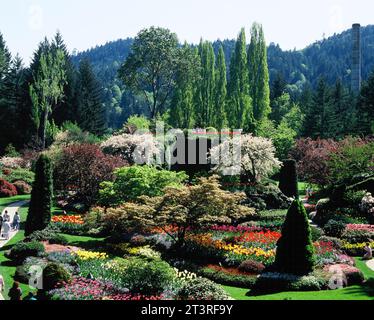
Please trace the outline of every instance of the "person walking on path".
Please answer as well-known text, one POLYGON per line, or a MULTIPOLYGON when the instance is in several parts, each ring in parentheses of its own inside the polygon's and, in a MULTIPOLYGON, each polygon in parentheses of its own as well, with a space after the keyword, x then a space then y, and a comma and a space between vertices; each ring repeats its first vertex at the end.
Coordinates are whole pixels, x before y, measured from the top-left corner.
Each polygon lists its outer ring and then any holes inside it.
POLYGON ((7 210, 6 210, 3 216, 3 221, 6 222, 10 222, 10 217, 7 210))
POLYGON ((2 291, 3 292, 5 288, 5 283, 2 275, 0 275, 0 295, 2 291))
POLYGON ((2 231, 1 233, 2 229, 2 226, 4 221, 2 215, 0 215, 0 239, 2 236, 2 231))
POLYGON ((8 295, 10 299, 10 301, 21 301, 22 299, 22 291, 20 287, 19 286, 19 282, 14 282, 12 287, 9 291, 8 295))
POLYGON ((6 220, 3 224, 3 229, 2 234, 3 232, 3 238, 4 236, 5 240, 9 240, 10 236, 11 226, 9 222, 7 221, 6 220))
POLYGON ((370 245, 370 243, 367 243, 364 249, 365 250, 365 254, 363 258, 365 260, 371 260, 373 257, 372 253, 372 249, 370 245))
POLYGON ((20 216, 18 212, 16 212, 14 216, 12 225, 13 229, 13 230, 17 231, 19 230, 20 222, 20 216))

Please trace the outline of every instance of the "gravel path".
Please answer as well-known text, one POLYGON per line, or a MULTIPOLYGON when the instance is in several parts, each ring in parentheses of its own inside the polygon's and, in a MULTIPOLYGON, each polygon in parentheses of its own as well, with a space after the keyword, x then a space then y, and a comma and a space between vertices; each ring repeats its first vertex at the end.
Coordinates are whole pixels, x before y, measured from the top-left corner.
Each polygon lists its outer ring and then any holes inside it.
MULTIPOLYGON (((7 210, 10 217, 10 222, 12 223, 14 215, 20 208, 21 207, 25 205, 29 201, 21 201, 13 203, 11 205, 7 207, 3 210, 2 214, 4 214, 5 210, 6 212, 7 210)), ((4 247, 17 233, 18 231, 19 230, 10 232, 10 235, 9 240, 6 240, 2 238, 0 238, 0 248, 4 247)), ((0 300, 4 300, 4 299, 0 292, 0 300)))

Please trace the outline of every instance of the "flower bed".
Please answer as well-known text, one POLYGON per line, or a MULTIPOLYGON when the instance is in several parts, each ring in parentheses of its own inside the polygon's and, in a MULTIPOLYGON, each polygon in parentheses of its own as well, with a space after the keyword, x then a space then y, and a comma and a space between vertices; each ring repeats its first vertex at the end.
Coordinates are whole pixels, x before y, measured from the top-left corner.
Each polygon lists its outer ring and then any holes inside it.
POLYGON ((61 216, 53 216, 51 220, 53 224, 54 223, 70 224, 83 225, 84 223, 84 221, 81 215, 65 215, 61 216))
POLYGON ((373 232, 374 234, 374 225, 362 224, 349 224, 346 226, 346 230, 351 231, 360 231, 373 232))

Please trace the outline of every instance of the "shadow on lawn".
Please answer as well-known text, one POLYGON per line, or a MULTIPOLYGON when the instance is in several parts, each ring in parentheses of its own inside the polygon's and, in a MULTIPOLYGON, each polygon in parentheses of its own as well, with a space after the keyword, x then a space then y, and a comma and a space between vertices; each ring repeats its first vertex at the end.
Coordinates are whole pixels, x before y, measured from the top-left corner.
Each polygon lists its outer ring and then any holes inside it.
POLYGON ((105 246, 105 242, 101 239, 96 239, 98 240, 80 241, 75 241, 69 242, 69 245, 81 248, 88 250, 92 249, 96 249, 104 248, 105 246))

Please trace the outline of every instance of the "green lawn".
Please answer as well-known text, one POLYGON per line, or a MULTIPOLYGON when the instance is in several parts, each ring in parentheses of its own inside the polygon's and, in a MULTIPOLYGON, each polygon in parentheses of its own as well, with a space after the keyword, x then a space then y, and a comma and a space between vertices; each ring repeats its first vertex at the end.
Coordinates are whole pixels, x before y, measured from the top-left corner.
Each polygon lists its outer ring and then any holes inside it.
MULTIPOLYGON (((342 289, 325 291, 307 292, 285 292, 267 295, 257 296, 246 296, 250 291, 246 289, 224 286, 224 288, 235 300, 374 300, 374 296, 371 297, 366 287, 363 285, 361 286, 354 286, 342 289)), ((366 279, 374 278, 374 272, 366 266, 366 263, 359 258, 356 258, 357 267, 362 271, 366 279)))
MULTIPOLYGON (((28 205, 22 207, 19 212, 21 217, 21 231, 18 232, 16 236, 11 239, 9 243, 7 243, 4 247, 0 249, 0 258, 1 274, 3 275, 5 283, 5 290, 3 293, 4 298, 8 300, 8 289, 12 286, 13 282, 13 277, 17 266, 12 265, 11 261, 7 259, 4 255, 6 251, 12 249, 10 248, 18 242, 23 240, 24 238, 23 224, 26 219, 28 209, 28 205)), ((2 210, 8 206, 12 203, 24 200, 28 200, 31 196, 17 196, 10 198, 0 199, 0 210, 2 210)), ((25 297, 30 291, 30 289, 28 285, 21 284, 21 288, 23 291, 25 297)))

